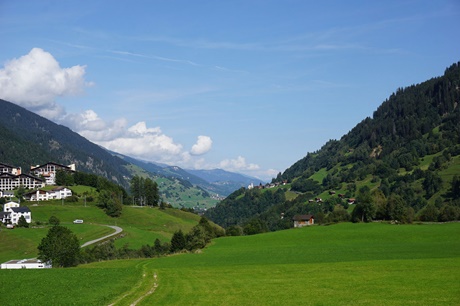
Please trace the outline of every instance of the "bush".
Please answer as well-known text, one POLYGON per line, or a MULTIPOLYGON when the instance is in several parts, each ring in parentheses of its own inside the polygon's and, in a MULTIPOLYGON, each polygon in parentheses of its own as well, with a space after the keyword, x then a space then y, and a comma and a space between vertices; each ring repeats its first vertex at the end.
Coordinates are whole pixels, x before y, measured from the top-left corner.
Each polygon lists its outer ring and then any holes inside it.
POLYGON ((49 224, 55 226, 59 225, 60 224, 60 220, 55 216, 51 216, 48 221, 49 224))

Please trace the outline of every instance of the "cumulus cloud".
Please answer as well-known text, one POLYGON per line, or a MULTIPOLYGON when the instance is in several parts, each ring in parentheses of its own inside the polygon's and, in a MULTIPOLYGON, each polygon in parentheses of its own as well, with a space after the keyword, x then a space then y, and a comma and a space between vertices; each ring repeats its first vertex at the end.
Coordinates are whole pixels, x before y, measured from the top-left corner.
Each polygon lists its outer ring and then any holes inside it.
POLYGON ((112 122, 104 122, 93 110, 88 110, 81 114, 75 115, 70 115, 66 117, 66 122, 71 125, 80 134, 86 138, 110 150, 130 156, 147 160, 166 163, 181 160, 183 159, 182 145, 174 142, 172 138, 164 134, 159 127, 150 128, 142 121, 128 127, 125 119, 119 119, 112 122))
POLYGON ((193 155, 202 155, 206 153, 211 149, 212 145, 212 139, 208 136, 199 135, 196 144, 193 145, 190 152, 193 155))
POLYGON ((234 171, 251 170, 249 171, 257 170, 260 168, 257 164, 249 163, 247 163, 244 157, 240 156, 239 156, 235 159, 227 159, 223 160, 219 163, 220 168, 230 171, 234 171))
POLYGON ((106 122, 101 118, 92 110, 87 110, 78 114, 69 114, 59 120, 60 123, 69 127, 91 141, 98 143, 100 141, 108 141, 113 140, 126 134, 128 123, 123 117, 112 122, 106 122))
POLYGON ((160 127, 148 127, 146 122, 142 121, 130 126, 126 119, 122 118, 112 121, 107 121, 99 117, 95 111, 87 110, 78 114, 66 114, 65 110, 60 104, 56 103, 56 98, 81 94, 87 86, 93 85, 85 81, 85 72, 86 66, 77 65, 69 68, 63 68, 51 54, 39 48, 33 48, 28 54, 8 61, 0 70, 0 98, 13 102, 45 117, 67 126, 89 140, 110 150, 141 159, 185 167, 200 168, 220 168, 231 171, 256 173, 259 169, 258 164, 247 163, 244 157, 239 156, 235 159, 226 159, 217 164, 210 165, 201 156, 211 150, 213 142, 209 136, 200 135, 189 151, 184 150, 182 145, 163 133, 160 127))
POLYGON ((54 119, 63 114, 64 109, 55 102, 56 97, 63 96, 76 95, 82 93, 85 87, 92 84, 86 83, 84 78, 85 72, 85 66, 78 65, 68 68, 61 68, 59 64, 51 54, 39 48, 33 48, 28 54, 16 59, 8 61, 0 71, 0 98, 13 102, 24 107, 32 110, 48 118, 54 119))

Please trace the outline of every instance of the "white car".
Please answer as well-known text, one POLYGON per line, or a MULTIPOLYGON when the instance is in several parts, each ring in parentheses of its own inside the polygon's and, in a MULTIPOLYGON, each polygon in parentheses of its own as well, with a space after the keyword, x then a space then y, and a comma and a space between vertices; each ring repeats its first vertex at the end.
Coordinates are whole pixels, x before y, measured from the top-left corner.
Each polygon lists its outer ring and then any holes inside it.
POLYGON ((83 222, 83 220, 79 219, 77 219, 72 222, 75 224, 82 224, 83 222))

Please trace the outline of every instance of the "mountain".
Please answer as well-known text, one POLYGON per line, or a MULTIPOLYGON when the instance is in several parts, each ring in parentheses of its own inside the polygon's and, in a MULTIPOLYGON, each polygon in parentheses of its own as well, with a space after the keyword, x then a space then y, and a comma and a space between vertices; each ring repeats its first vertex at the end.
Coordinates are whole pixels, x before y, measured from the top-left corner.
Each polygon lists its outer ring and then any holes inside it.
MULTIPOLYGON (((140 161, 126 156, 109 151, 93 143, 66 127, 55 123, 8 101, 0 100, 0 107, 2 116, 0 116, 0 161, 9 164, 21 167, 25 173, 32 165, 43 164, 51 161, 66 165, 75 164, 78 171, 99 175, 107 178, 119 184, 128 190, 130 178, 136 174, 152 177, 158 184, 163 200, 177 207, 196 207, 207 208, 215 205, 218 200, 212 193, 224 194, 224 190, 218 188, 202 179, 176 167, 168 167, 140 161)), ((229 194, 232 190, 225 194, 229 194)))
POLYGON ((257 185, 266 183, 265 181, 257 178, 244 175, 227 171, 221 169, 201 170, 196 170, 186 169, 185 171, 194 175, 208 182, 216 187, 220 187, 221 192, 220 193, 227 196, 234 191, 242 187, 246 187, 252 184, 257 185))
POLYGON ((234 191, 242 187, 245 187, 252 183, 257 184, 265 182, 256 178, 251 177, 236 173, 226 171, 221 169, 207 170, 197 170, 183 169, 177 166, 170 166, 144 161, 120 154, 111 152, 128 162, 156 175, 168 178, 174 178, 190 182, 191 184, 219 197, 226 196, 230 194, 234 191))
POLYGON ((21 167, 25 171, 33 165, 43 164, 51 161, 66 165, 75 164, 78 171, 93 173, 110 179, 126 187, 128 183, 127 178, 130 174, 126 168, 127 162, 109 153, 104 149, 88 140, 64 126, 52 122, 15 104, 0 99, 1 114, 0 119, 0 161, 21 167))
POLYGON ((368 221, 375 219, 411 222, 415 219, 427 221, 442 221, 460 219, 460 62, 446 69, 443 76, 433 78, 422 83, 399 89, 378 107, 371 118, 365 118, 339 140, 330 140, 319 150, 306 155, 273 180, 273 189, 238 189, 214 208, 205 212, 208 218, 225 227, 236 225, 258 227, 261 231, 288 228, 294 214, 315 214, 319 222, 336 222, 341 220, 368 221))

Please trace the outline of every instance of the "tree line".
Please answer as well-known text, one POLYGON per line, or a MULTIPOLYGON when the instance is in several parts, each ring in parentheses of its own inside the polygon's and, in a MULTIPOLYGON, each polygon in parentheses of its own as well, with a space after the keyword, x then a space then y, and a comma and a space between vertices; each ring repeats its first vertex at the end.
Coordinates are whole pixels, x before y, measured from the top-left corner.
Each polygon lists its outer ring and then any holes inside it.
POLYGON ((50 262, 53 267, 72 267, 81 264, 104 260, 124 259, 135 258, 148 258, 157 257, 180 252, 191 251, 204 248, 214 238, 219 237, 224 235, 224 231, 210 223, 206 218, 202 217, 197 225, 192 228, 190 232, 184 234, 182 230, 176 231, 173 235, 170 242, 162 242, 157 238, 152 245, 144 245, 139 249, 131 249, 126 245, 120 248, 116 248, 113 239, 107 241, 99 244, 81 249, 77 236, 68 228, 60 225, 59 219, 53 215, 49 220, 49 224, 52 226, 45 237, 43 238, 38 246, 38 258, 43 262, 50 262))

